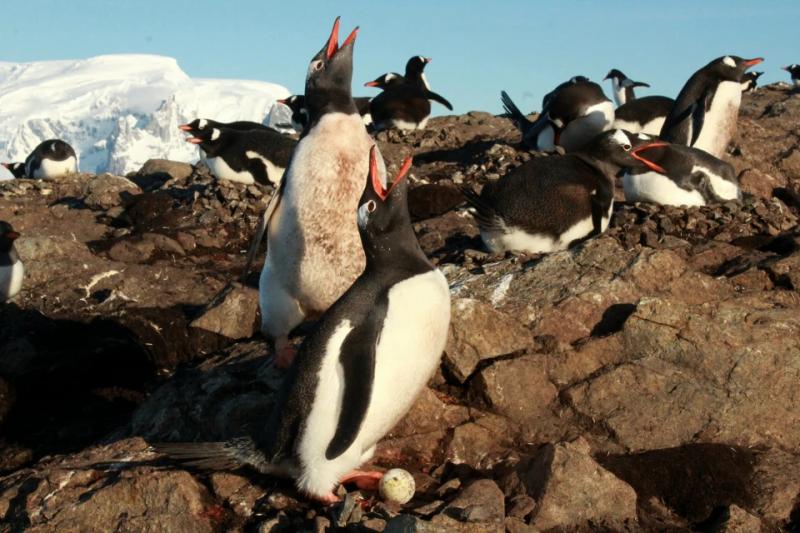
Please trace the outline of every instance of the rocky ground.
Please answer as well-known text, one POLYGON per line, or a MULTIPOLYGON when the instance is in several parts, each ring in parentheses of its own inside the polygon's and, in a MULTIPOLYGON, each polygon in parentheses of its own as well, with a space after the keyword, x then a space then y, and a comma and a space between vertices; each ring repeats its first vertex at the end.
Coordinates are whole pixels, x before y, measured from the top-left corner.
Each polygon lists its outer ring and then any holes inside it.
POLYGON ((245 472, 207 473, 175 468, 148 450, 148 440, 224 440, 263 422, 282 374, 268 363, 268 346, 257 333, 257 272, 239 283, 250 232, 272 191, 260 187, 214 182, 203 167, 155 160, 128 178, 84 174, 50 182, 17 181, 0 184, 0 216, 24 234, 17 245, 27 269, 26 288, 14 302, 0 307, 0 531, 320 531, 340 527, 353 531, 780 531, 800 528, 800 97, 774 85, 745 97, 729 159, 741 173, 746 201, 703 208, 675 208, 617 203, 610 231, 573 250, 547 256, 491 255, 483 251, 474 222, 465 212, 457 185, 479 186, 534 155, 517 149, 519 136, 508 119, 479 112, 433 119, 425 132, 379 134, 382 153, 392 162, 411 151, 415 154, 410 207, 421 244, 450 280, 453 300, 451 334, 440 369, 408 415, 381 444, 374 462, 378 467, 404 467, 415 475, 418 492, 411 502, 399 508, 350 487, 342 503, 328 508, 306 501, 286 482, 245 472))

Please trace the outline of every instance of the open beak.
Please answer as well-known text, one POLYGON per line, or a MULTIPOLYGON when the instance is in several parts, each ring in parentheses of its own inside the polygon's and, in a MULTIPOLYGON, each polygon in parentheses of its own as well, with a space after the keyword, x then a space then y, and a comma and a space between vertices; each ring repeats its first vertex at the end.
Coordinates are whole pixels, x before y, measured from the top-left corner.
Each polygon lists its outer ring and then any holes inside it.
POLYGON ((192 127, 188 124, 184 124, 177 127, 181 130, 187 132, 192 130, 192 127))
POLYGON ((749 68, 760 63, 764 61, 764 59, 759 57, 757 58, 746 60, 744 61, 744 65, 748 68, 749 68))
POLYGON ((355 41, 359 28, 357 27, 350 33, 343 43, 341 47, 338 46, 338 35, 339 31, 340 17, 336 17, 331 33, 328 40, 326 51, 326 60, 330 60, 337 51, 341 48, 343 48, 355 41))
POLYGON ((196 137, 189 137, 191 138, 187 138, 186 141, 192 144, 199 144, 203 143, 203 139, 196 137))
POLYGON ((289 100, 287 99, 278 99, 276 102, 283 105, 288 105, 287 101, 289 100))
POLYGON ((661 142, 652 142, 636 148, 631 151, 631 154, 633 158, 641 162, 650 169, 661 174, 667 174, 666 170, 659 165, 639 155, 640 153, 649 149, 669 146, 669 143, 661 142))
POLYGON ((20 233, 13 231, 5 233, 5 237, 9 240, 13 241, 20 237, 20 233))
POLYGON ((389 187, 385 189, 380 179, 377 156, 377 149, 374 144, 370 152, 370 173, 373 189, 381 200, 385 201, 393 189, 408 173, 413 163, 413 158, 410 156, 404 160, 396 177, 389 187))

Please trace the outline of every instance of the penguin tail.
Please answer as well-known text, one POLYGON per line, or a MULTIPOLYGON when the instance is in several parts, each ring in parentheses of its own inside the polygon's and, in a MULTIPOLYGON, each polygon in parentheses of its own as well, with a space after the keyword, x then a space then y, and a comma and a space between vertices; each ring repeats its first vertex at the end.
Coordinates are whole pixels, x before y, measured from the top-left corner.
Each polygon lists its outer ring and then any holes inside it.
MULTIPOLYGON (((502 226, 502 220, 491 205, 483 198, 481 194, 477 193, 470 187, 466 185, 462 185, 460 189, 466 200, 469 207, 468 209, 481 228, 497 228, 502 226)), ((485 187, 490 187, 488 183, 485 187)))
POLYGON ((503 90, 501 93, 501 101, 506 112, 510 117, 510 118, 516 122, 520 130, 526 131, 532 123, 521 111, 516 105, 507 93, 503 90))
POLYGON ((229 441, 217 442, 201 442, 151 443, 151 450, 164 455, 178 464, 192 468, 215 471, 225 471, 236 470, 243 467, 249 467, 263 474, 285 477, 291 477, 293 472, 282 463, 271 463, 248 436, 229 441))

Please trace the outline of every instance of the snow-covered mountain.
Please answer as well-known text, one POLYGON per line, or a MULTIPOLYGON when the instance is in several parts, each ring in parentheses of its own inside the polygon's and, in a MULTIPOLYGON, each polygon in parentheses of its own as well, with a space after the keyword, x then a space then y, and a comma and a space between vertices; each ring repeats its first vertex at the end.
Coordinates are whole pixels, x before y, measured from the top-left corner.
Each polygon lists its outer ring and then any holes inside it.
POLYGON ((149 55, 108 55, 79 60, 18 63, 0 62, 0 161, 22 161, 42 140, 61 137, 78 151, 81 171, 123 173, 137 170, 148 158, 163 158, 191 162, 198 161, 197 146, 186 143, 178 125, 198 117, 211 118, 221 121, 248 120, 267 123, 287 122, 283 105, 270 112, 275 100, 289 95, 288 90, 280 85, 258 81, 190 78, 172 58, 149 55))

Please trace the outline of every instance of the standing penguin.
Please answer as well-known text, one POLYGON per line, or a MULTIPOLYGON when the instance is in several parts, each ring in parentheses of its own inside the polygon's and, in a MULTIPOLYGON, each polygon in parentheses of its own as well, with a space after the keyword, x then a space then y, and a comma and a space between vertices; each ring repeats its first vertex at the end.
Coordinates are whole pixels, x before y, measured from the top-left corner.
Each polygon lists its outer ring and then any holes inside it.
POLYGON ((294 151, 277 196, 273 199, 263 220, 267 225, 268 250, 260 279, 259 298, 262 317, 262 333, 275 340, 277 364, 288 365, 294 353, 288 340, 289 333, 308 316, 324 312, 350 285, 364 268, 365 260, 356 225, 352 217, 361 193, 361 183, 367 171, 369 150, 373 143, 356 109, 351 93, 353 47, 358 27, 338 47, 339 18, 337 18, 327 43, 314 57, 309 65, 304 94, 310 122, 294 151))
POLYGON ((795 87, 800 87, 800 65, 796 64, 792 64, 787 66, 781 67, 785 71, 789 72, 791 79, 795 87))
POLYGON ((269 128, 244 131, 240 130, 212 127, 198 130, 194 137, 186 138, 187 142, 198 145, 202 151, 206 164, 214 175, 219 179, 251 184, 256 182, 263 185, 279 183, 290 160, 292 153, 298 142, 294 139, 269 128))
POLYGON ((24 267, 14 247, 14 241, 20 236, 18 232, 14 231, 12 227, 8 222, 0 221, 0 302, 4 302, 16 296, 21 291, 24 275, 24 267))
POLYGON ((724 56, 714 60, 693 74, 686 83, 680 93, 662 128, 660 136, 663 140, 673 143, 696 147, 718 157, 723 155, 736 130, 741 96, 741 82, 746 69, 763 61, 762 58, 746 59, 736 56, 724 56))
MULTIPOLYGON (((308 112, 305 106, 305 97, 302 95, 292 95, 288 97, 277 101, 278 103, 288 106, 292 113, 291 118, 291 127, 297 132, 303 132, 308 123, 308 112)), ((354 97, 353 100, 358 112, 362 117, 364 124, 367 125, 372 122, 369 113, 369 109, 370 97, 354 97)))
POLYGON ((615 117, 612 129, 623 129, 632 133, 644 133, 650 135, 658 135, 674 103, 673 99, 663 96, 646 96, 642 98, 636 98, 634 87, 651 87, 647 83, 633 81, 618 69, 611 69, 604 79, 612 81, 614 96, 618 106, 615 112, 615 117))
POLYGON ((533 253, 548 253, 566 249, 584 239, 604 232, 610 221, 613 204, 615 177, 623 167, 639 168, 643 164, 631 155, 632 149, 641 144, 650 142, 648 138, 636 136, 620 129, 599 134, 585 149, 567 154, 532 159, 495 182, 487 183, 478 195, 470 189, 463 189, 479 227, 483 242, 491 252, 518 251, 533 253))
POLYGON ((743 76, 741 85, 742 87, 742 92, 745 93, 754 91, 758 85, 758 80, 764 73, 762 70, 757 72, 748 72, 743 76))
POLYGON ((636 99, 634 91, 635 87, 650 87, 648 83, 634 81, 630 79, 618 69, 611 69, 603 80, 612 80, 613 94, 618 107, 636 99))
POLYGON ((75 151, 70 145, 63 141, 58 139, 53 139, 44 141, 38 145, 26 159, 25 164, 25 174, 28 178, 37 179, 47 179, 59 177, 68 174, 77 172, 77 157, 75 151))
POLYGON ((14 178, 20 179, 25 177, 25 162, 15 162, 13 163, 1 163, 5 168, 10 171, 14 178))
POLYGON ((338 500, 333 491, 339 483, 354 482, 361 488, 374 490, 383 474, 379 472, 353 471, 373 456, 377 442, 402 418, 437 367, 447 339, 450 316, 449 286, 444 276, 427 260, 415 237, 407 207, 407 182, 401 180, 412 162, 408 158, 394 182, 389 184, 376 146, 370 150, 368 179, 357 209, 357 224, 366 258, 366 269, 346 292, 332 305, 300 347, 296 361, 284 383, 270 420, 262 434, 221 443, 155 443, 155 449, 196 468, 228 469, 246 465, 264 473, 292 477, 301 492, 329 504, 338 500))
POLYGON ((636 147, 632 151, 633 157, 644 163, 644 167, 632 168, 625 173, 622 180, 626 201, 631 202, 639 201, 678 206, 700 206, 715 202, 741 199, 742 195, 734 168, 729 164, 700 149, 663 142, 655 142, 636 147))
POLYGON ((598 134, 609 129, 614 121, 614 105, 605 95, 599 85, 582 76, 576 76, 556 87, 543 98, 542 110, 539 117, 534 121, 527 120, 505 91, 501 91, 501 97, 506 110, 517 124, 523 135, 523 145, 535 150, 546 151, 552 150, 557 146, 561 146, 568 152, 578 150, 584 147, 598 134))

